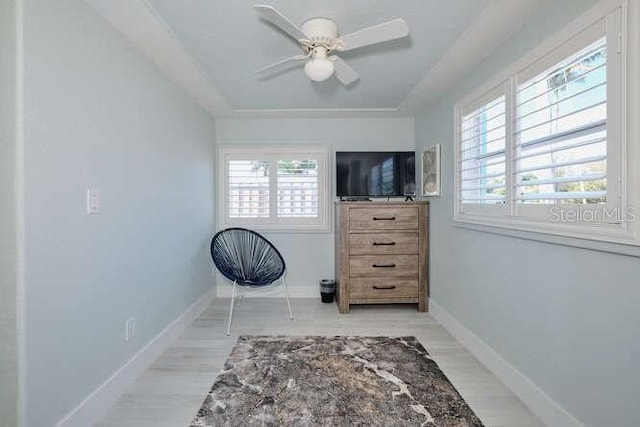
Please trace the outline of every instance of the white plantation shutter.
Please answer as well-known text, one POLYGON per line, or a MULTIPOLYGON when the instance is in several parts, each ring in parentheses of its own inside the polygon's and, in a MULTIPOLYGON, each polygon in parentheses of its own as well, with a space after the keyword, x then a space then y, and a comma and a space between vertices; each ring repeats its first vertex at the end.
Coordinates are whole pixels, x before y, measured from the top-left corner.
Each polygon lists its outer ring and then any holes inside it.
POLYGON ((267 161, 253 160, 229 160, 228 164, 227 181, 228 182, 227 191, 228 196, 227 203, 228 214, 230 218, 269 218, 269 164, 267 161))
POLYGON ((328 194, 329 181, 327 164, 328 152, 327 147, 311 146, 258 146, 240 145, 220 147, 220 209, 221 227, 237 226, 268 230, 288 229, 299 229, 326 231, 330 221, 328 194))
POLYGON ((625 235, 631 228, 623 211, 630 208, 625 154, 630 149, 625 138, 626 88, 624 69, 627 38, 623 24, 626 18, 624 8, 620 7, 576 31, 573 36, 550 44, 544 52, 530 55, 511 67, 494 82, 493 89, 481 89, 467 97, 455 106, 456 134, 456 201, 455 220, 556 234, 577 235, 606 239, 625 235))
POLYGON ((516 187, 515 200, 520 203, 537 204, 605 204, 607 197, 607 45, 605 36, 599 39, 531 78, 518 85, 516 113, 515 160, 516 187))
MULTIPOLYGON (((505 87, 502 85, 462 108, 460 116, 458 158, 459 206, 464 210, 472 210, 474 205, 498 205, 499 210, 504 210, 506 198, 506 152, 507 118, 505 87)), ((490 210, 485 208, 485 214, 490 210)))
POLYGON ((279 217, 317 217, 319 212, 319 185, 318 164, 317 160, 311 159, 296 159, 278 160, 277 181, 277 190, 278 194, 277 207, 277 213, 279 217))

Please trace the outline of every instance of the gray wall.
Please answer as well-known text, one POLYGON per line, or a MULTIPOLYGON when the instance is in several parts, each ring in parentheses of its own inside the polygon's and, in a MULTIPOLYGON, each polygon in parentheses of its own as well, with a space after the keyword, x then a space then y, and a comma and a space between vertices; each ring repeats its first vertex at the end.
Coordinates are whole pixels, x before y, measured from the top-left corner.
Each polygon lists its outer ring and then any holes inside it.
POLYGON ((215 132, 213 121, 151 63, 145 59, 82 0, 26 0, 27 163, 26 168, 26 364, 26 426, 54 425, 212 286, 208 242, 213 230, 213 167, 215 132), (101 191, 101 215, 85 215, 85 191, 93 186, 101 191), (137 318, 138 336, 128 343, 124 343, 124 323, 131 315, 137 318))
POLYGON ((18 364, 17 327, 17 270, 15 173, 14 159, 15 155, 15 67, 16 63, 15 52, 15 1, 9 0, 0 3, 0 410, 0 424, 13 425, 17 424, 18 378, 17 374, 18 364))
MULTIPOLYGON (((266 143, 309 143, 328 144, 334 146, 336 150, 412 150, 414 141, 413 134, 413 120, 409 118, 365 119, 346 118, 342 119, 288 119, 216 120, 219 144, 266 143)), ((318 278, 334 278, 334 247, 333 232, 328 233, 264 233, 275 243, 287 262, 287 281, 293 296, 306 297, 318 297, 318 278)), ((218 286, 218 295, 230 295, 230 286, 218 286)), ((281 290, 274 287, 272 295, 281 295, 281 290)), ((333 169, 330 173, 333 179, 334 174, 333 169)), ((260 296, 270 295, 261 292, 260 296)), ((329 194, 335 194, 333 189, 329 194)))
POLYGON ((443 196, 431 200, 431 298, 435 301, 584 424, 591 426, 640 426, 640 414, 637 410, 640 386, 638 363, 640 359, 640 286, 640 259, 468 230, 453 225, 453 104, 525 53, 593 3, 593 1, 553 2, 480 67, 468 76, 431 111, 416 118, 416 147, 418 151, 434 143, 442 143, 443 196))

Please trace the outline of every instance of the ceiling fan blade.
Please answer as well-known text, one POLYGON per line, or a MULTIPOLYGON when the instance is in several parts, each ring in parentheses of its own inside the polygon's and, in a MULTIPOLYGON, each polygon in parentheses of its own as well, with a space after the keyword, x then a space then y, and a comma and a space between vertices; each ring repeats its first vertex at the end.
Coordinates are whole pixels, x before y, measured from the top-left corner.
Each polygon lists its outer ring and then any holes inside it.
POLYGON ((294 63, 307 59, 307 56, 303 55, 298 56, 290 57, 277 62, 267 66, 259 69, 255 71, 255 74, 259 76, 259 77, 263 77, 269 74, 278 72, 287 68, 294 63))
POLYGON ((358 80, 359 76, 356 71, 343 60, 337 56, 332 56, 330 59, 334 60, 335 72, 336 77, 343 85, 348 85, 358 80))
POLYGON ((370 27, 345 35, 340 38, 344 45, 343 51, 350 50, 365 46, 392 40, 405 37, 409 35, 409 29, 407 23, 402 19, 398 18, 393 20, 370 27))
POLYGON ((283 30, 292 37, 297 40, 309 38, 302 30, 281 13, 272 7, 267 5, 255 5, 254 9, 260 13, 262 17, 268 20, 283 30))

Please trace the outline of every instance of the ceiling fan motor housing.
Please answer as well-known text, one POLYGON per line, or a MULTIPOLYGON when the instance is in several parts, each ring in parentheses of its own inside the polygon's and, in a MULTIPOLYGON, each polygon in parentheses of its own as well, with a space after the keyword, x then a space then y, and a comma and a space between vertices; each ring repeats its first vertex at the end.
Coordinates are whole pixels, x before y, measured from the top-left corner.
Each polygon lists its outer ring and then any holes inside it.
POLYGON ((315 45, 324 45, 329 48, 338 37, 338 31, 337 24, 332 20, 328 18, 313 18, 306 21, 302 24, 302 31, 308 36, 310 41, 315 45))

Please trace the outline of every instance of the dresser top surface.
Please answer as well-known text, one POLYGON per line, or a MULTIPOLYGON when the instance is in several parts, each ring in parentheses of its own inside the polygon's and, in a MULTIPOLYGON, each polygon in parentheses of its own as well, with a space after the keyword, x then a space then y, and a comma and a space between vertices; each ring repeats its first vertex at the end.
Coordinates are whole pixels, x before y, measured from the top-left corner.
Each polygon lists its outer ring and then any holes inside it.
POLYGON ((374 208, 383 207, 414 206, 429 205, 429 201, 422 200, 416 201, 340 201, 338 200, 334 203, 339 206, 363 208, 372 207, 374 208))

